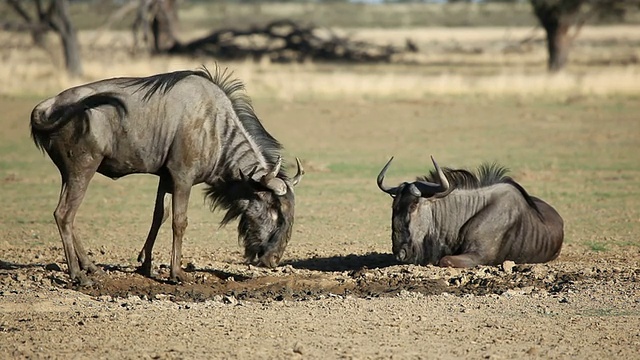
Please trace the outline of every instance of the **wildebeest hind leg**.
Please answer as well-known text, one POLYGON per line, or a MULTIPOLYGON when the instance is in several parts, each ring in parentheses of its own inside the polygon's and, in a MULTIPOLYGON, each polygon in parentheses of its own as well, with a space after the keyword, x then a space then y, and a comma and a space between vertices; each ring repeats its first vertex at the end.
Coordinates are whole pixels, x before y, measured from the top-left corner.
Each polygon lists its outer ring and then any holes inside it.
POLYGON ((86 193, 89 182, 95 173, 95 168, 88 171, 80 171, 74 174, 63 175, 63 182, 58 205, 54 213, 54 217, 56 221, 63 244, 69 270, 69 274, 71 279, 78 282, 81 286, 88 286, 92 283, 80 269, 80 259, 84 260, 88 260, 84 248, 78 239, 74 239, 74 235, 73 226, 76 213, 86 193))
POLYGON ((152 277, 152 251, 159 229, 168 217, 169 212, 169 207, 171 203, 171 195, 167 193, 167 181, 161 178, 158 187, 155 202, 152 223, 145 243, 138 256, 138 261, 142 263, 138 270, 142 274, 148 277, 152 277))
POLYGON ((480 264, 481 263, 479 255, 475 253, 467 253, 459 255, 451 256, 446 256, 441 259, 440 260, 438 265, 442 267, 470 268, 480 264))

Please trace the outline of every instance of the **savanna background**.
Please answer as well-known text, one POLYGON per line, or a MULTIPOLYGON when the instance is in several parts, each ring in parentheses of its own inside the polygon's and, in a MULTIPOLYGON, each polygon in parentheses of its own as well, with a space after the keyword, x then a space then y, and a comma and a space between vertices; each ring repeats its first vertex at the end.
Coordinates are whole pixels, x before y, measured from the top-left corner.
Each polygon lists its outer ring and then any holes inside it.
MULTIPOLYGON (((230 61, 201 55, 181 56, 134 49, 131 13, 111 22, 110 17, 125 1, 69 1, 69 16, 77 32, 83 74, 68 75, 59 37, 50 30, 38 47, 29 32, 6 26, 0 33, 0 196, 0 354, 6 358, 422 358, 639 358, 640 341, 640 15, 636 7, 621 17, 592 17, 582 28, 571 28, 572 43, 568 60, 562 71, 548 72, 545 34, 528 2, 354 3, 343 1, 291 2, 179 1, 176 39, 185 42, 220 28, 248 28, 286 17, 353 40, 402 47, 410 38, 419 51, 399 54, 386 63, 313 61, 278 63, 266 58, 230 61), (76 288, 68 280, 62 246, 52 214, 58 199, 60 176, 54 164, 34 146, 29 136, 29 115, 35 104, 69 87, 108 77, 146 75, 218 64, 243 81, 264 126, 285 146, 286 161, 299 156, 307 172, 296 192, 296 217, 293 237, 281 266, 272 270, 243 265, 234 224, 219 229, 220 213, 211 213, 201 197, 201 185, 192 192, 187 233, 183 248, 183 266, 193 274, 193 283, 174 285, 144 278, 133 272, 150 223, 157 177, 136 174, 116 181, 95 176, 74 224, 94 260, 106 271, 91 289, 76 288), (396 157, 386 181, 398 184, 430 170, 430 154, 443 166, 475 168, 482 162, 497 162, 511 169, 511 175, 531 193, 551 203, 565 219, 565 242, 559 259, 547 264, 452 269, 398 264, 391 255, 390 198, 376 187, 375 177, 391 155, 396 157)), ((154 251, 155 266, 162 275, 169 263, 171 228, 165 223, 154 251)), ((7 2, 0 2, 0 18, 5 25, 19 19, 7 2)))

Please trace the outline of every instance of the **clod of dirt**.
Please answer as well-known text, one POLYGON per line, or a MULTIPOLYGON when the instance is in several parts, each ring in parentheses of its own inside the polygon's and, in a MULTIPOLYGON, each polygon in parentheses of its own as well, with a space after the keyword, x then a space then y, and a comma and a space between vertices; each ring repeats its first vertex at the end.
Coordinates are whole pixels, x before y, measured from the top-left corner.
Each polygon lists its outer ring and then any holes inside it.
POLYGON ((48 271, 55 271, 59 272, 63 270, 61 268, 58 264, 54 263, 49 263, 44 266, 44 269, 48 271))
POLYGON ((298 354, 303 355, 304 353, 304 349, 303 345, 298 342, 296 342, 293 347, 293 352, 298 354))
POLYGON ((502 269, 506 274, 511 274, 513 271, 514 266, 515 268, 515 262, 508 260, 501 265, 502 269))

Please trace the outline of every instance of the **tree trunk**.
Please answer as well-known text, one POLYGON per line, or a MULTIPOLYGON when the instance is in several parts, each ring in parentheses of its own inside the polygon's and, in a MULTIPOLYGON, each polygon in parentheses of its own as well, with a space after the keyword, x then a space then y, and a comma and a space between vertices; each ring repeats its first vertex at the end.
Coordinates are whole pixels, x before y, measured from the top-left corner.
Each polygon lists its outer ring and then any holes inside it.
POLYGON ((54 7, 54 11, 51 18, 51 22, 54 28, 58 33, 61 39, 65 61, 65 66, 69 74, 73 76, 81 76, 83 73, 82 64, 80 56, 80 48, 76 32, 70 20, 68 10, 68 0, 55 0, 54 7))
POLYGON ((530 0, 535 14, 546 33, 548 56, 548 70, 551 72, 557 72, 563 69, 567 62, 571 43, 571 38, 569 35, 569 29, 576 23, 576 19, 581 7, 585 0, 530 0))
POLYGON ((176 0, 169 0, 159 1, 155 0, 155 9, 152 24, 152 31, 154 39, 154 50, 157 52, 165 52, 173 47, 177 41, 175 35, 175 28, 178 21, 176 0))
POLYGON ((570 45, 570 39, 568 35, 569 27, 565 24, 556 24, 553 26, 545 27, 547 39, 548 59, 548 70, 551 72, 559 72, 567 63, 570 45))

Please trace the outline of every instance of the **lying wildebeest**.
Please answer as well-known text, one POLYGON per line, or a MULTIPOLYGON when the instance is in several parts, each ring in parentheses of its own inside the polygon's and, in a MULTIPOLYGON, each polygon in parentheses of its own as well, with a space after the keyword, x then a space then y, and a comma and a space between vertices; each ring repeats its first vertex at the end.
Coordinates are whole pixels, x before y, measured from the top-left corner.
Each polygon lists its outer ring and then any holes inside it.
POLYGON ((91 283, 81 270, 92 272, 98 269, 89 259, 73 228, 74 219, 92 177, 97 172, 114 179, 133 173, 156 174, 159 179, 152 224, 138 260, 142 262, 141 271, 151 277, 152 248, 166 212, 164 208, 165 195, 172 201, 173 239, 170 279, 176 281, 185 279, 181 267, 181 245, 187 222, 187 207, 192 186, 203 182, 209 185, 204 194, 211 202, 212 209, 222 208, 227 210, 221 226, 240 216, 238 228, 239 238, 244 243, 246 259, 250 262, 272 267, 277 265, 290 238, 294 214, 294 186, 299 182, 304 172, 298 159, 296 176, 290 179, 281 167, 281 145, 264 128, 257 117, 241 82, 217 67, 213 75, 205 68, 194 71, 180 71, 139 78, 112 78, 72 88, 38 104, 31 113, 31 135, 37 147, 47 152, 61 173, 62 185, 59 202, 54 215, 62 240, 71 278, 83 284, 91 283))
POLYGON ((528 195, 524 188, 506 175, 507 170, 497 165, 483 165, 478 168, 477 175, 465 170, 441 169, 432 157, 435 170, 411 183, 405 182, 396 187, 388 187, 383 184, 385 174, 392 161, 393 156, 381 171, 377 178, 379 188, 393 197, 392 214, 392 250, 399 262, 457 267, 472 267, 478 265, 497 265, 509 259, 517 263, 538 263, 553 260, 559 255, 563 240, 563 220, 554 208, 538 198, 528 195))

